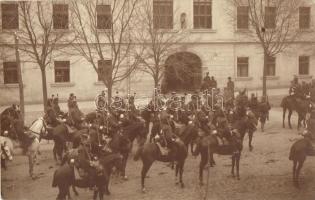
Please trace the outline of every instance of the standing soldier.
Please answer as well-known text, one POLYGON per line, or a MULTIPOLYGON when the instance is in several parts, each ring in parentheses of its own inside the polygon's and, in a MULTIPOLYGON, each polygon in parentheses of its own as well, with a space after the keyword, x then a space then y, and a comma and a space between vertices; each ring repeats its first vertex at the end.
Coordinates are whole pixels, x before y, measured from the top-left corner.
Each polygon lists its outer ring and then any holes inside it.
POLYGON ((234 100, 234 83, 231 79, 231 77, 228 77, 227 88, 229 92, 229 94, 230 92, 234 100))
POLYGON ((262 96, 261 103, 260 101, 258 109, 259 111, 259 117, 261 125, 261 131, 264 132, 264 127, 266 120, 267 119, 270 108, 271 108, 269 103, 266 97, 264 96, 262 96))

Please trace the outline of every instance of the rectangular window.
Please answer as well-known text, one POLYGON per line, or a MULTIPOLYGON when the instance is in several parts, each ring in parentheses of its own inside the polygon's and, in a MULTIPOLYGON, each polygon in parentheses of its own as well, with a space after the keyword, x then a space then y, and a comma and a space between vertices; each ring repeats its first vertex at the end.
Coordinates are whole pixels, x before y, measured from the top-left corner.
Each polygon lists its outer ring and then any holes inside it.
POLYGON ((98 63, 98 81, 102 81, 103 80, 102 77, 104 77, 106 74, 107 72, 107 74, 110 73, 111 68, 112 64, 112 61, 110 60, 99 60, 98 63))
POLYGON ((248 77, 249 73, 248 72, 249 64, 248 59, 249 61, 248 57, 238 57, 237 60, 237 76, 240 77, 248 77))
POLYGON ((299 10, 299 28, 302 29, 309 29, 310 27, 310 17, 311 11, 310 7, 300 7, 299 10))
POLYGON ((194 20, 194 28, 197 29, 211 29, 212 27, 212 0, 194 0, 193 4, 194 20))
POLYGON ((53 28, 56 29, 68 29, 69 20, 68 9, 68 5, 66 4, 54 4, 53 7, 53 28))
POLYGON ((265 28, 270 29, 272 29, 276 27, 276 7, 265 7, 265 28))
POLYGON ((299 75, 309 75, 309 56, 300 56, 299 59, 299 75))
POLYGON ((19 19, 18 8, 18 4, 14 3, 3 3, 1 4, 2 20, 2 29, 18 29, 19 27, 19 19))
POLYGON ((269 57, 267 60, 267 67, 266 76, 275 76, 276 74, 276 58, 274 57, 269 57))
POLYGON ((154 29, 172 29, 173 27, 173 0, 153 0, 153 23, 154 29))
POLYGON ((238 7, 237 8, 237 28, 240 29, 248 29, 249 19, 248 6, 240 6, 238 7))
POLYGON ((18 83, 18 72, 17 63, 15 62, 5 62, 3 63, 4 73, 4 84, 13 84, 18 83))
POLYGON ((55 68, 55 82, 58 83, 70 82, 70 61, 56 61, 54 62, 55 68))
POLYGON ((111 6, 109 5, 98 5, 96 6, 97 18, 97 28, 100 29, 111 29, 111 6))

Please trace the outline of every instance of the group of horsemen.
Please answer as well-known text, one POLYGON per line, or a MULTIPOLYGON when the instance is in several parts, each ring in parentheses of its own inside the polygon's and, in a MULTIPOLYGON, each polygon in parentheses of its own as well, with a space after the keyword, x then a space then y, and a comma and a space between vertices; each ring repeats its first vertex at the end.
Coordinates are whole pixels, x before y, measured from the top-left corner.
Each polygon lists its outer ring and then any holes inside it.
MULTIPOLYGON (((152 99, 145 108, 140 110, 135 104, 135 96, 128 95, 127 99, 122 98, 117 94, 113 99, 112 103, 108 104, 105 90, 95 100, 97 108, 95 116, 89 119, 80 110, 75 95, 71 93, 68 100, 68 113, 62 112, 59 106, 58 97, 52 96, 48 101, 44 119, 48 127, 54 127, 61 122, 60 118, 66 119, 65 123, 73 130, 82 128, 82 122, 87 121, 95 126, 104 125, 104 118, 101 125, 99 119, 105 116, 105 121, 110 119, 110 123, 105 126, 108 129, 115 127, 115 130, 127 130, 132 123, 141 121, 145 123, 146 133, 150 133, 150 142, 155 141, 159 146, 163 154, 163 147, 169 147, 176 139, 176 125, 180 124, 197 127, 205 135, 210 134, 213 129, 220 130, 217 134, 219 142, 223 145, 230 140, 233 119, 242 117, 246 115, 252 119, 253 129, 256 129, 259 120, 261 123, 261 130, 264 131, 264 125, 269 116, 270 104, 269 106, 268 98, 263 96, 259 102, 257 95, 256 97, 253 93, 249 99, 245 90, 241 91, 234 99, 234 93, 226 98, 220 99, 213 89, 206 91, 201 94, 196 92, 189 97, 186 94, 181 96, 173 92, 170 97, 166 99, 165 96, 161 95, 159 89, 155 89, 154 94, 152 99), (206 115, 208 123, 201 123, 197 116, 200 112, 206 115), (149 126, 151 121, 154 126, 149 126)), ((309 98, 311 102, 315 102, 315 84, 306 85, 298 83, 298 79, 296 77, 292 82, 289 93, 290 98, 294 99, 299 98, 309 98)), ((114 132, 108 131, 103 132, 110 138, 114 132)), ((6 116, 2 114, 1 119, 1 123, 6 116)))
MULTIPOLYGON (((219 142, 219 144, 224 145, 229 144, 231 137, 232 124, 234 120, 249 114, 252 121, 254 132, 259 119, 263 131, 265 122, 268 117, 270 106, 267 98, 261 98, 261 102, 254 94, 250 99, 247 97, 246 90, 241 91, 235 98, 232 96, 228 99, 215 98, 216 94, 207 91, 200 95, 197 91, 189 97, 187 94, 181 96, 173 92, 169 98, 159 94, 159 89, 155 89, 154 94, 152 99, 145 108, 139 109, 135 104, 135 96, 129 96, 125 99, 118 95, 114 97, 111 104, 107 103, 106 93, 103 91, 95 100, 97 108, 95 116, 89 119, 88 114, 84 119, 84 114, 80 111, 74 94, 70 94, 68 101, 68 113, 66 114, 61 111, 58 104, 58 98, 52 97, 48 102, 48 107, 44 118, 47 125, 53 127, 59 122, 58 117, 67 118, 66 123, 73 129, 80 129, 84 120, 90 122, 95 127, 102 125, 108 129, 113 130, 127 130, 129 126, 136 122, 142 121, 145 125, 146 130, 146 134, 149 134, 150 142, 155 142, 159 147, 163 156, 172 150, 172 144, 176 141, 178 133, 178 126, 190 126, 196 128, 201 132, 200 137, 213 133, 212 130, 216 129, 219 142), (209 123, 202 123, 198 113, 203 113, 209 123), (111 122, 106 124, 103 120, 111 122), (152 127, 149 122, 152 122, 152 127)), ((111 138, 113 133, 112 131, 105 131, 106 138, 111 138)))

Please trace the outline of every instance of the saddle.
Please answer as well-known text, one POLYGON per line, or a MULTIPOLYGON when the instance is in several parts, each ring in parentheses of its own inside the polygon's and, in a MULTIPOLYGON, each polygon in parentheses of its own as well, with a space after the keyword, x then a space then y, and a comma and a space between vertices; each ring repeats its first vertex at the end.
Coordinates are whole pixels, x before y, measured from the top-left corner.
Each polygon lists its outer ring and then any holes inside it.
POLYGON ((72 134, 73 133, 78 130, 76 128, 71 126, 67 124, 65 124, 66 127, 68 131, 68 133, 72 134))

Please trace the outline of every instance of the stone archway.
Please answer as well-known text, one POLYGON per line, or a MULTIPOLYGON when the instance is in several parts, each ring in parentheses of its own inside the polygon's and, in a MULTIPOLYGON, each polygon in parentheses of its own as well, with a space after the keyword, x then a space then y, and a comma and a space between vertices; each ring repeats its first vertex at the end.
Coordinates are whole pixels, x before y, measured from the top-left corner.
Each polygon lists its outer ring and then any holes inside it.
POLYGON ((173 54, 168 57, 165 62, 165 69, 164 78, 162 84, 162 92, 165 93, 173 91, 182 92, 193 91, 200 88, 202 79, 202 70, 201 65, 202 67, 201 59, 195 54, 188 52, 180 52, 173 54))

